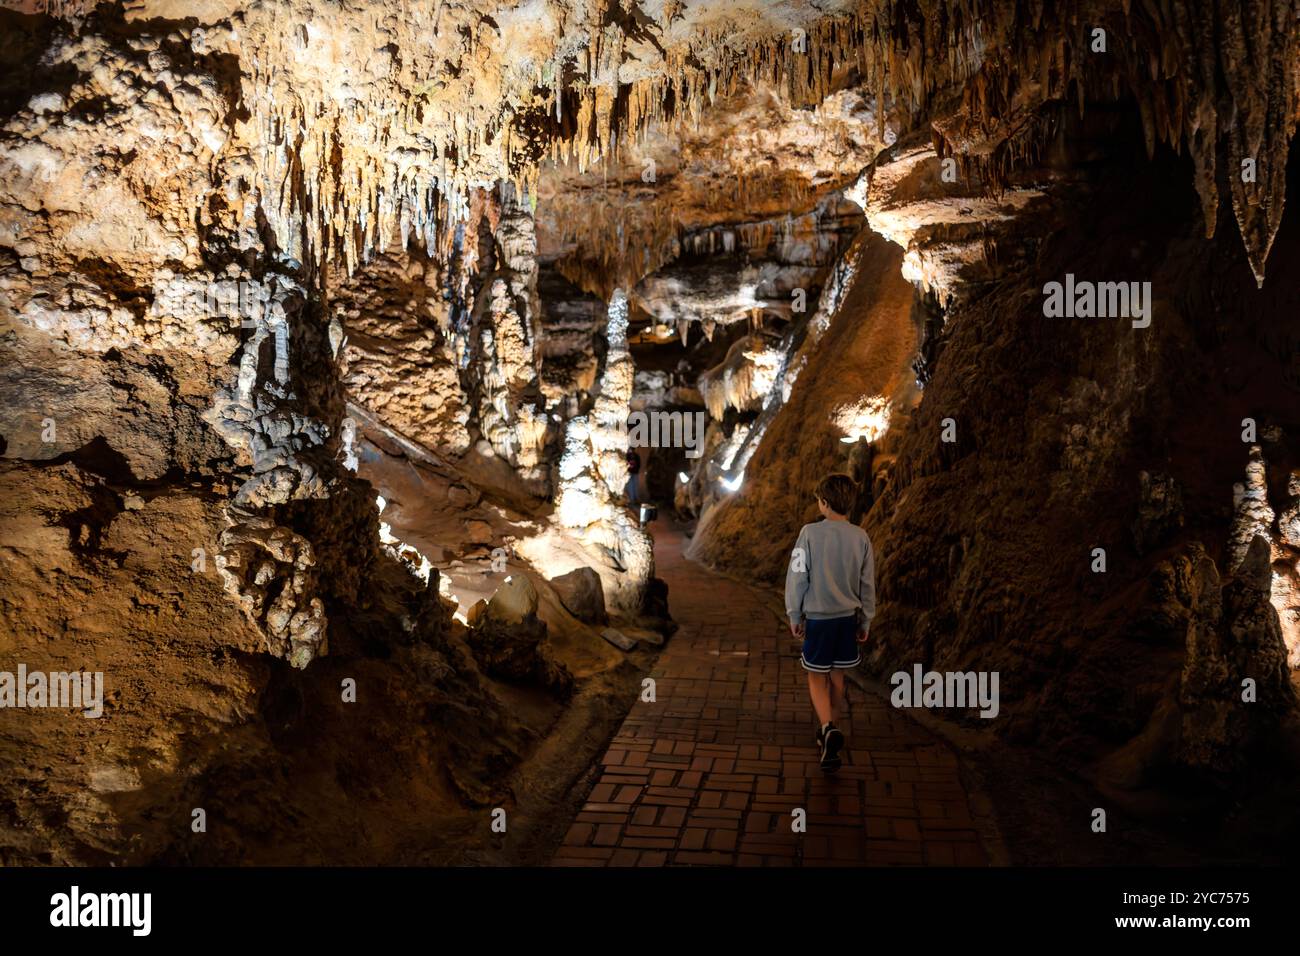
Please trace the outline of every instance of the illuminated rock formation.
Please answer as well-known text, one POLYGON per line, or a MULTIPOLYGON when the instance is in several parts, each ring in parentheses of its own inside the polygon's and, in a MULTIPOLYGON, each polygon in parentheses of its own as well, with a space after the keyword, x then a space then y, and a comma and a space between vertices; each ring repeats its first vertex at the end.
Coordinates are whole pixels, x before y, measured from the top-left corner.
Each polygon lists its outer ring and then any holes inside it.
MULTIPOLYGON (((693 521, 690 556, 762 582, 779 580, 818 477, 847 470, 882 562, 868 666, 880 677, 911 663, 1006 672, 998 734, 1143 786, 1168 768, 1222 776, 1291 719, 1300 648, 1300 372, 1293 322, 1300 241, 1285 204, 1300 94, 1297 0, 1237 4, 951 0, 532 0, 517 3, 264 0, 0 1, 0 447, 7 648, 55 664, 100 654, 117 673, 116 718, 101 747, 51 722, 2 733, 19 766, 0 802, 48 836, 0 845, 3 862, 241 861, 238 837, 195 851, 149 827, 167 805, 249 786, 253 821, 290 793, 300 840, 254 840, 257 860, 331 859, 321 832, 368 834, 349 813, 355 798, 371 821, 428 801, 465 833, 464 811, 512 791, 505 779, 525 764, 612 732, 634 671, 649 669, 654 640, 612 648, 545 581, 596 574, 612 626, 669 628, 652 535, 625 504, 629 411, 708 414, 700 449, 650 447, 642 476, 651 496, 693 521), (1151 284, 1151 325, 1048 315, 1042 291, 1065 276, 1151 284), (330 709, 353 674, 384 705, 368 739, 330 709), (490 615, 492 596, 533 589, 527 614, 490 615), (356 766, 401 800, 342 791, 356 766), (1246 676, 1268 705, 1249 713, 1231 699, 1246 676), (522 710, 514 683, 541 684, 558 693, 522 710), (392 764, 355 763, 364 748, 392 753, 392 764), (315 745, 335 771, 312 776, 315 745), (1244 419, 1269 425, 1243 441, 1244 419)), ((419 826, 407 819, 366 845, 397 845, 419 826)))
POLYGON ((563 450, 558 465, 557 518, 561 526, 572 530, 585 543, 596 546, 611 558, 607 567, 597 569, 606 585, 608 599, 614 606, 629 613, 640 614, 653 572, 653 546, 650 537, 639 527, 635 518, 620 504, 628 473, 625 455, 628 447, 625 424, 632 394, 632 364, 627 349, 627 298, 618 290, 610 301, 605 334, 608 350, 591 411, 567 422, 563 450))

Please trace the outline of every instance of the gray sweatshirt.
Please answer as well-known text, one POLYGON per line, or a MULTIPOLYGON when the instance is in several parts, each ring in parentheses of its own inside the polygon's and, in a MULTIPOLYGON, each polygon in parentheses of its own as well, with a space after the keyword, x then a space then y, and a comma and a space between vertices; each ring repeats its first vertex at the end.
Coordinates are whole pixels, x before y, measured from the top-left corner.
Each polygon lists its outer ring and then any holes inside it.
POLYGON ((866 628, 875 614, 874 553, 869 537, 863 529, 848 521, 823 520, 803 526, 792 554, 786 581, 786 609, 792 623, 799 624, 806 618, 816 620, 838 618, 856 614, 860 628, 866 628))

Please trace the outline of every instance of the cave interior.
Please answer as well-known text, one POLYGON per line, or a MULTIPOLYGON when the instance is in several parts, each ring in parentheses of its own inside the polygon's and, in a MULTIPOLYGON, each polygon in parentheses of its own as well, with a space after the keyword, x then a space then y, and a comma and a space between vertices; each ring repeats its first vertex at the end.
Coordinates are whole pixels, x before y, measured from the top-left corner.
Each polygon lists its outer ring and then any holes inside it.
MULTIPOLYGON (((783 695, 758 668, 683 691, 721 653, 774 661, 799 680, 779 596, 798 529, 818 516, 813 490, 823 474, 848 474, 877 557, 877 610, 852 694, 888 702, 892 676, 920 670, 999 675, 996 717, 961 708, 914 715, 978 813, 982 863, 1293 862, 1300 755, 1300 225, 1285 203, 1300 181, 1289 146, 1300 112, 1300 3, 1097 0, 474 0, 394 3, 389 0, 0 0, 0 672, 99 674, 96 720, 11 676, 0 692, 0 864, 538 864, 602 859, 600 759, 649 726, 642 708, 665 707, 655 738, 725 748, 793 745, 764 721, 783 695), (1084 818, 1109 807, 1113 839, 1094 839, 1084 818)), ((643 862, 691 862, 686 834, 620 850, 643 862)), ((869 838, 873 794, 910 784, 884 761, 860 778, 869 838)), ((948 862, 950 843, 924 844, 899 862, 948 862)))

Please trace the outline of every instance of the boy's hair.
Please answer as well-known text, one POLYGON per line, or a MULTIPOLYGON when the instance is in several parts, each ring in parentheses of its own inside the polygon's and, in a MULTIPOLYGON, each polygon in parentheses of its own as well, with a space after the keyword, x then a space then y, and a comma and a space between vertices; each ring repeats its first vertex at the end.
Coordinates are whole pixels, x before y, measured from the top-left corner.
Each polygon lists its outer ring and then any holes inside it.
POLYGON ((837 473, 828 475, 821 480, 816 487, 815 494, 817 498, 831 508, 836 514, 845 515, 849 514, 856 498, 857 489, 853 481, 848 475, 837 473))

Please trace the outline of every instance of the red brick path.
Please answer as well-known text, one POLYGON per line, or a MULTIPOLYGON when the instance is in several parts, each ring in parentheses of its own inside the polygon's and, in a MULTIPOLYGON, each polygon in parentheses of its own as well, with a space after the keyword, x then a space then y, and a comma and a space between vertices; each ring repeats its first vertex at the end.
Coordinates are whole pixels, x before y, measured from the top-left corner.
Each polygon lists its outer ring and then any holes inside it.
POLYGON ((713 573, 682 558, 683 536, 676 528, 655 528, 657 574, 668 582, 671 613, 680 626, 650 674, 656 681, 656 702, 637 701, 601 760, 601 774, 553 860, 554 865, 604 866, 709 865, 986 865, 988 861, 951 748, 883 701, 849 685, 849 715, 838 720, 847 737, 843 770, 829 778, 820 771, 806 681, 776 593, 713 573), (806 833, 793 833, 794 809, 805 810, 806 833))

